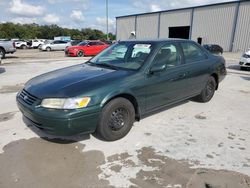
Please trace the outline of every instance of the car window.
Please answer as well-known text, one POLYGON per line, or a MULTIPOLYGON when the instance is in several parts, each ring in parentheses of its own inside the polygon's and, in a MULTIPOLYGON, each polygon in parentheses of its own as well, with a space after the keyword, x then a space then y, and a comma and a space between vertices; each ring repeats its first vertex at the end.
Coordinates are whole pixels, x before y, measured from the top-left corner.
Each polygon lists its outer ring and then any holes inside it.
POLYGON ((90 62, 98 65, 99 64, 109 64, 118 68, 121 68, 135 70, 139 69, 144 63, 152 50, 152 45, 149 43, 132 43, 122 42, 111 46, 93 58, 90 62))
POLYGON ((90 47, 91 46, 95 46, 96 44, 96 42, 89 42, 90 47))
POLYGON ((59 41, 55 41, 53 42, 51 43, 53 44, 59 44, 59 41))
POLYGON ((172 44, 168 43, 170 44, 165 44, 165 45, 161 47, 157 54, 155 56, 153 62, 153 64, 166 65, 166 68, 170 68, 179 65, 181 61, 180 56, 180 54, 176 45, 172 44))
POLYGON ((101 42, 96 42, 96 45, 103 45, 103 43, 101 42))
POLYGON ((207 59, 207 57, 205 53, 196 45, 195 44, 186 42, 187 43, 181 43, 181 44, 183 51, 186 64, 187 63, 191 63, 199 61, 206 59, 207 59))
POLYGON ((81 43, 77 45, 81 46, 85 46, 89 43, 85 42, 81 42, 81 43))

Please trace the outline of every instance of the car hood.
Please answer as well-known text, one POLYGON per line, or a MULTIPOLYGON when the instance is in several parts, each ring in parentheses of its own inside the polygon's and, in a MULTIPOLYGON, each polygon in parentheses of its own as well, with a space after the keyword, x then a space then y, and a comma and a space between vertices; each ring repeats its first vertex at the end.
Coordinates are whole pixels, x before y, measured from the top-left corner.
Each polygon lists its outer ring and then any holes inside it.
POLYGON ((113 81, 125 76, 128 74, 128 71, 108 69, 109 68, 104 68, 92 66, 85 64, 80 65, 72 66, 47 73, 36 77, 32 79, 25 84, 25 90, 31 94, 41 99, 46 98, 53 98, 57 97, 61 98, 66 97, 73 97, 81 95, 95 88, 99 88, 105 85, 109 81, 113 81))

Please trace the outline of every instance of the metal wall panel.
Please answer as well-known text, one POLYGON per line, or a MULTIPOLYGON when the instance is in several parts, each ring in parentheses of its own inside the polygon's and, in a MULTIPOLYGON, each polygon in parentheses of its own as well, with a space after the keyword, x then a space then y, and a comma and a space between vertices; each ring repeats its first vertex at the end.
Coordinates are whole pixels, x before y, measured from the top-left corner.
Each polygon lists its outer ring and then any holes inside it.
POLYGON ((116 24, 117 30, 117 35, 116 40, 125 40, 129 38, 132 31, 135 31, 135 18, 137 17, 133 16, 130 16, 132 17, 127 17, 117 18, 117 22, 116 20, 117 26, 116 24))
POLYGON ((159 13, 154 13, 156 14, 151 14, 141 15, 137 16, 136 37, 138 39, 148 39, 157 38, 158 36, 158 23, 159 13))
POLYGON ((218 44, 223 47, 224 51, 229 51, 230 47, 231 38, 232 38, 234 18, 235 15, 236 5, 235 3, 231 3, 233 4, 218 5, 199 8, 194 8, 193 23, 192 34, 191 36, 192 40, 197 41, 197 37, 202 37, 202 42, 203 44, 208 43, 213 43, 218 44))
POLYGON ((250 49, 250 2, 241 2, 240 4, 239 11, 236 28, 235 36, 233 46, 233 51, 246 51, 249 47, 250 49))
POLYGON ((192 9, 190 9, 186 10, 174 11, 168 12, 164 12, 160 14, 160 33, 159 38, 168 38, 169 36, 169 27, 187 26, 191 26, 190 19, 191 21, 191 15, 192 9))

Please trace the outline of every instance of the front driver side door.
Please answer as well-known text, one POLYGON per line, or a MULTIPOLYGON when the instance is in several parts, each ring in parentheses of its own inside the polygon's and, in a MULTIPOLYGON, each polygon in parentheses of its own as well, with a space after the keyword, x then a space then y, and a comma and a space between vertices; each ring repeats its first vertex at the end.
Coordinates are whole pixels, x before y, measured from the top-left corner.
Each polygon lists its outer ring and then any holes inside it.
POLYGON ((188 88, 188 82, 186 79, 186 69, 184 65, 183 67, 182 60, 182 56, 180 52, 179 46, 173 42, 167 43, 161 47, 155 56, 150 69, 153 70, 153 67, 158 66, 158 67, 162 66, 166 67, 160 71, 152 72, 149 69, 149 73, 146 76, 146 111, 156 110, 156 109, 172 103, 186 97, 186 92, 188 88))

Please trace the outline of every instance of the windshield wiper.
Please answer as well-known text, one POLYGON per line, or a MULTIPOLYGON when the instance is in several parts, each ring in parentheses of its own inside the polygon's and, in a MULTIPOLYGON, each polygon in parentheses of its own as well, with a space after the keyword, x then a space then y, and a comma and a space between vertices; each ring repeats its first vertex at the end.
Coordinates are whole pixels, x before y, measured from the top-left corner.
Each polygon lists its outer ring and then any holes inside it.
POLYGON ((104 67, 109 68, 116 70, 120 69, 119 68, 111 64, 103 63, 96 63, 95 65, 104 67))
POLYGON ((88 64, 92 66, 100 66, 98 67, 102 66, 100 67, 110 68, 116 70, 120 69, 119 68, 111 64, 103 63, 94 63, 90 61, 86 62, 86 64, 88 64))

